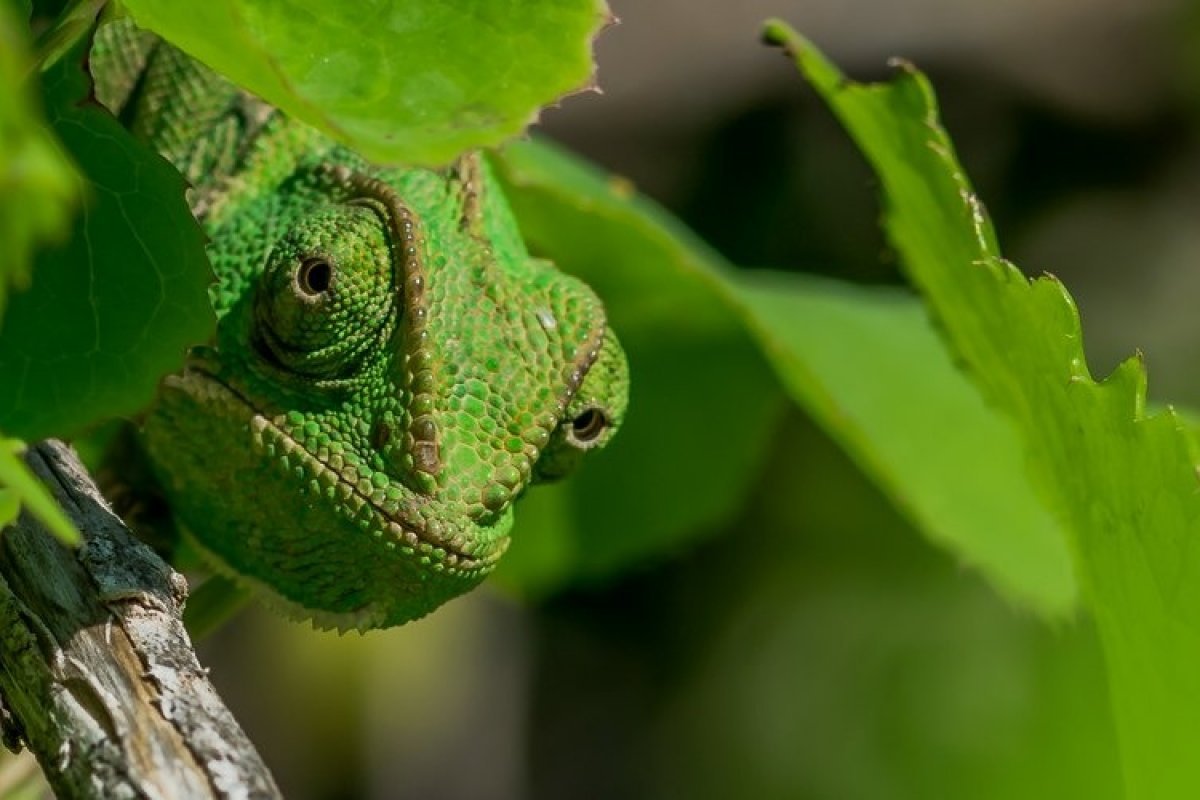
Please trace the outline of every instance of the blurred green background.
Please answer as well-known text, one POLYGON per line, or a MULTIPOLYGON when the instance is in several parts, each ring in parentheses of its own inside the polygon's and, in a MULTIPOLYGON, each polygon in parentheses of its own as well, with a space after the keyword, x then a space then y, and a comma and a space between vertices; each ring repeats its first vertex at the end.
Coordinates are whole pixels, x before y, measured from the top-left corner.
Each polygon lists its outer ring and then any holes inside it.
MULTIPOLYGON (((1004 602, 977 576, 923 539, 823 434, 797 410, 780 411, 764 421, 712 419, 710 430, 773 426, 772 454, 747 481, 754 487, 732 519, 714 520, 684 546, 611 579, 578 585, 537 600, 515 597, 490 584, 416 624, 363 637, 320 634, 255 608, 203 645, 201 657, 291 798, 755 798, 1119 797, 1119 768, 1100 653, 1086 618, 1052 627, 1004 602)), ((1200 281, 1200 67, 1194 54, 1200 19, 1190 2, 1105 0, 818 0, 727 3, 693 0, 610 0, 621 24, 603 33, 597 48, 601 94, 576 96, 544 114, 544 132, 633 181, 738 264, 818 273, 856 282, 892 284, 902 280, 880 232, 874 180, 850 141, 779 54, 756 43, 763 18, 787 18, 856 78, 883 78, 890 56, 908 57, 928 73, 938 90, 945 122, 1013 260, 1030 273, 1051 272, 1062 278, 1080 305, 1094 375, 1102 375, 1136 347, 1147 353, 1152 399, 1200 405, 1200 380, 1188 362, 1200 339, 1192 307, 1200 281)))

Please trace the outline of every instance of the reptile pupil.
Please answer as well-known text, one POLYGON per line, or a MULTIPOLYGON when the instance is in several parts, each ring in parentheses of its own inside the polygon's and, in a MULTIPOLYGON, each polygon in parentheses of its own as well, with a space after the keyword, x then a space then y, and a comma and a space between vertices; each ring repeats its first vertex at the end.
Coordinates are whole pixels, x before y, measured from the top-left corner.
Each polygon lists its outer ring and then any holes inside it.
POLYGON ((329 262, 322 258, 311 258, 305 260, 301 265, 297 275, 297 283, 302 292, 311 296, 319 295, 329 290, 332 280, 333 268, 329 262))
POLYGON ((592 408, 584 411, 572 420, 572 430, 574 437, 578 442, 587 443, 594 441, 604 430, 607 425, 607 421, 604 414, 598 409, 592 408))

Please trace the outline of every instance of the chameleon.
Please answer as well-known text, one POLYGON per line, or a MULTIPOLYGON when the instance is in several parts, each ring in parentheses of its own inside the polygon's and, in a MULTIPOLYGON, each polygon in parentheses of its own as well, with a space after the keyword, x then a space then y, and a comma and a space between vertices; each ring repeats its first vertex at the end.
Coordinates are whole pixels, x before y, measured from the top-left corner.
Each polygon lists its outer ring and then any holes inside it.
POLYGON ((530 255, 485 154, 471 151, 445 167, 379 165, 251 95, 162 40, 121 18, 99 29, 88 57, 97 99, 176 167, 188 182, 188 204, 209 238, 207 250, 216 278, 210 294, 218 322, 214 340, 189 350, 183 370, 162 380, 156 399, 141 421, 139 441, 180 525, 213 567, 289 614, 324 628, 369 630, 415 620, 478 584, 494 567, 510 541, 514 502, 530 485, 567 476, 586 453, 609 443, 626 414, 629 380, 627 360, 596 294, 585 283, 530 255))

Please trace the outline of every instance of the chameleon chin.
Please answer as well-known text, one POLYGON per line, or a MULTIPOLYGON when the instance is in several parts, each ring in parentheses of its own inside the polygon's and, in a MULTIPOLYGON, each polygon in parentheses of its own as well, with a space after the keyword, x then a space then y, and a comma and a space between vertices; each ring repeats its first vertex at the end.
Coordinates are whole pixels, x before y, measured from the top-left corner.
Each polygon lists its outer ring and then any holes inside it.
POLYGON ((191 206, 211 239, 208 250, 217 278, 211 294, 219 322, 216 340, 191 352, 184 373, 167 378, 144 424, 142 441, 174 511, 216 568, 263 592, 294 615, 331 627, 363 629, 396 625, 418 617, 479 583, 504 552, 513 523, 513 503, 530 484, 569 474, 585 452, 604 446, 620 426, 628 398, 626 359, 595 294, 581 282, 528 255, 500 189, 479 153, 466 154, 448 168, 379 167, 232 86, 178 51, 122 21, 101 29, 91 56, 97 97, 189 178, 191 206))

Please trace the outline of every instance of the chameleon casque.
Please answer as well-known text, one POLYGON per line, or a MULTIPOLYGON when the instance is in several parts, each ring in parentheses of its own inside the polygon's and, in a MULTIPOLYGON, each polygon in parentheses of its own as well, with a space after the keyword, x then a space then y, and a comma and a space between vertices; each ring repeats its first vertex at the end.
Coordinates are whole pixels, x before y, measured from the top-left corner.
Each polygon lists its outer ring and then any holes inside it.
POLYGON ((528 254, 504 197, 481 153, 467 154, 445 169, 372 165, 348 148, 258 100, 165 43, 119 19, 99 30, 89 59, 98 97, 134 132, 174 164, 190 183, 189 203, 210 238, 208 251, 217 279, 210 295, 219 321, 215 340, 190 352, 183 372, 167 377, 143 423, 141 440, 173 511, 218 570, 262 591, 288 612, 324 627, 368 629, 416 619, 480 582, 505 550, 513 522, 513 502, 531 483, 562 477, 584 452, 609 442, 625 414, 628 385, 626 360, 596 296, 585 284, 528 254))

